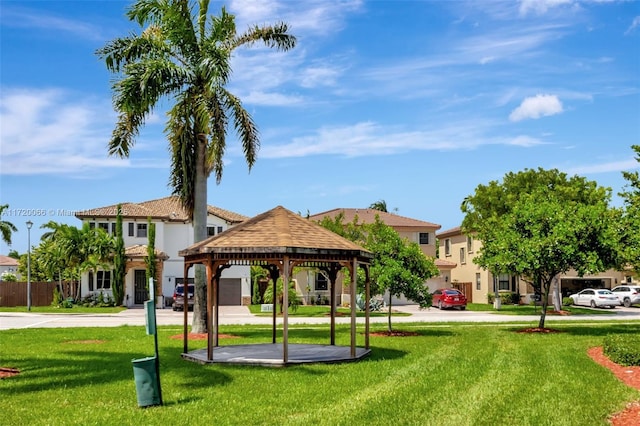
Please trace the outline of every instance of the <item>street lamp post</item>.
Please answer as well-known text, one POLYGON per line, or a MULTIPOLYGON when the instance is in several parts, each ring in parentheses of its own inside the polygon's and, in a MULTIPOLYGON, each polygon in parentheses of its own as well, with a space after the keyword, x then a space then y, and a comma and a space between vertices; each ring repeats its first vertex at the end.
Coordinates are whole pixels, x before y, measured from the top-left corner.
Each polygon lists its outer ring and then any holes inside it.
POLYGON ((31 281, 30 258, 31 253, 30 234, 30 230, 33 224, 31 221, 27 221, 26 223, 28 231, 28 246, 27 269, 27 307, 28 311, 31 311, 31 281))

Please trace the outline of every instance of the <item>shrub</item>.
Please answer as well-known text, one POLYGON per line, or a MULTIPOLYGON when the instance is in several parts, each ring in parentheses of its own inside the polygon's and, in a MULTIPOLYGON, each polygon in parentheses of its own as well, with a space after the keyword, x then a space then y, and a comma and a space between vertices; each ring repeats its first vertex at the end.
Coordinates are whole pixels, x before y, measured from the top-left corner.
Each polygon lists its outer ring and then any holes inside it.
POLYGON ((604 338, 603 349, 604 354, 608 356, 615 363, 626 366, 640 366, 640 337, 629 335, 609 335, 604 338))
POLYGON ((571 306, 573 304, 573 300, 569 297, 564 297, 562 300, 562 305, 565 306, 571 306))
MULTIPOLYGON (((289 286, 288 295, 288 304, 295 313, 301 304, 301 300, 297 293, 295 289, 295 285, 293 281, 291 281, 289 286)), ((274 298, 273 281, 270 282, 263 296, 264 302, 267 303, 273 303, 274 298)), ((281 312, 282 314, 283 290, 282 279, 279 278, 277 282, 277 289, 276 291, 278 303, 280 306, 281 312)))
POLYGON ((61 306, 62 302, 63 302, 63 298, 61 294, 58 289, 58 287, 54 287, 53 292, 53 299, 51 305, 52 306, 57 307, 61 306))
MULTIPOLYGON (((519 304, 520 295, 518 293, 509 291, 507 292, 499 292, 500 299, 502 304, 519 304)), ((494 302, 494 293, 488 293, 487 295, 488 303, 491 304, 494 302)))

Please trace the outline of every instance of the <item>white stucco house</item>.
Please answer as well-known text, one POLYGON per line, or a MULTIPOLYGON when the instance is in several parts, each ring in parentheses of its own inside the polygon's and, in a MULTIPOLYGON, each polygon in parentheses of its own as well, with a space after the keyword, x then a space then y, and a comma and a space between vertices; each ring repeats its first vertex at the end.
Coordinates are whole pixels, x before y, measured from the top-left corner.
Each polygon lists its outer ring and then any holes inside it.
MULTIPOLYGON (((155 240, 156 256, 158 260, 158 281, 156 285, 156 293, 159 298, 158 302, 164 306, 170 306, 175 285, 183 281, 184 263, 178 252, 194 243, 192 223, 176 195, 164 198, 136 203, 128 202, 121 203, 125 252, 127 258, 125 282, 125 292, 124 305, 131 307, 142 304, 148 299, 145 261, 148 243, 148 218, 155 224, 156 231, 155 240)), ((251 304, 250 266, 232 266, 224 271, 221 278, 221 305, 232 305, 251 304)), ((76 212, 75 216, 92 227, 100 227, 115 236, 117 204, 76 212)), ((208 206, 207 227, 209 236, 216 235, 249 218, 242 215, 212 206, 208 206)), ((83 297, 95 293, 112 294, 112 270, 100 269, 96 271, 84 273, 81 280, 81 293, 83 297)), ((188 279, 193 280, 193 275, 188 279)))

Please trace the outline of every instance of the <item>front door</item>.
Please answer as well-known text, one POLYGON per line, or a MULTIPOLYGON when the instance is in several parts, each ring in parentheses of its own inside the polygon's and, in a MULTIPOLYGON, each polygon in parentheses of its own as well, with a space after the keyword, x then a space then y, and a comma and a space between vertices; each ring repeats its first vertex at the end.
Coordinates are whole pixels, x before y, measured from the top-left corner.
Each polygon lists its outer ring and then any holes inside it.
POLYGON ((142 304, 149 299, 148 294, 146 279, 146 270, 134 270, 134 304, 142 304))

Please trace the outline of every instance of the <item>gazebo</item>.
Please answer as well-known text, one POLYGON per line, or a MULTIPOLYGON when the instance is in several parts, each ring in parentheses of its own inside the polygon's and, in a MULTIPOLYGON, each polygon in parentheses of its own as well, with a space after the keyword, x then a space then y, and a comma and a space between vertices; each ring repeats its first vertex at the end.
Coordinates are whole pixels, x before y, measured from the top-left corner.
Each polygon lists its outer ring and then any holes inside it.
MULTIPOLYGON (((372 253, 358 245, 282 207, 278 206, 219 234, 197 243, 179 252, 184 258, 184 271, 185 283, 190 268, 197 264, 205 265, 207 282, 207 348, 189 352, 187 310, 184 310, 183 339, 184 348, 182 358, 201 363, 230 363, 272 365, 285 365, 318 362, 341 362, 358 360, 370 353, 369 342, 369 263, 373 257, 372 253), (219 346, 219 281, 222 271, 233 265, 245 265, 260 266, 268 270, 274 285, 281 276, 283 283, 289 283, 293 267, 312 267, 325 271, 330 280, 330 330, 329 345, 310 345, 288 344, 288 310, 283 308, 282 323, 282 343, 276 343, 277 311, 274 300, 271 344, 219 346), (342 267, 350 271, 350 330, 351 338, 349 347, 335 346, 335 289, 337 276, 342 267), (365 315, 364 348, 356 346, 356 287, 358 266, 365 270, 365 315)), ((288 291, 283 291, 282 305, 288 307, 288 291)))

